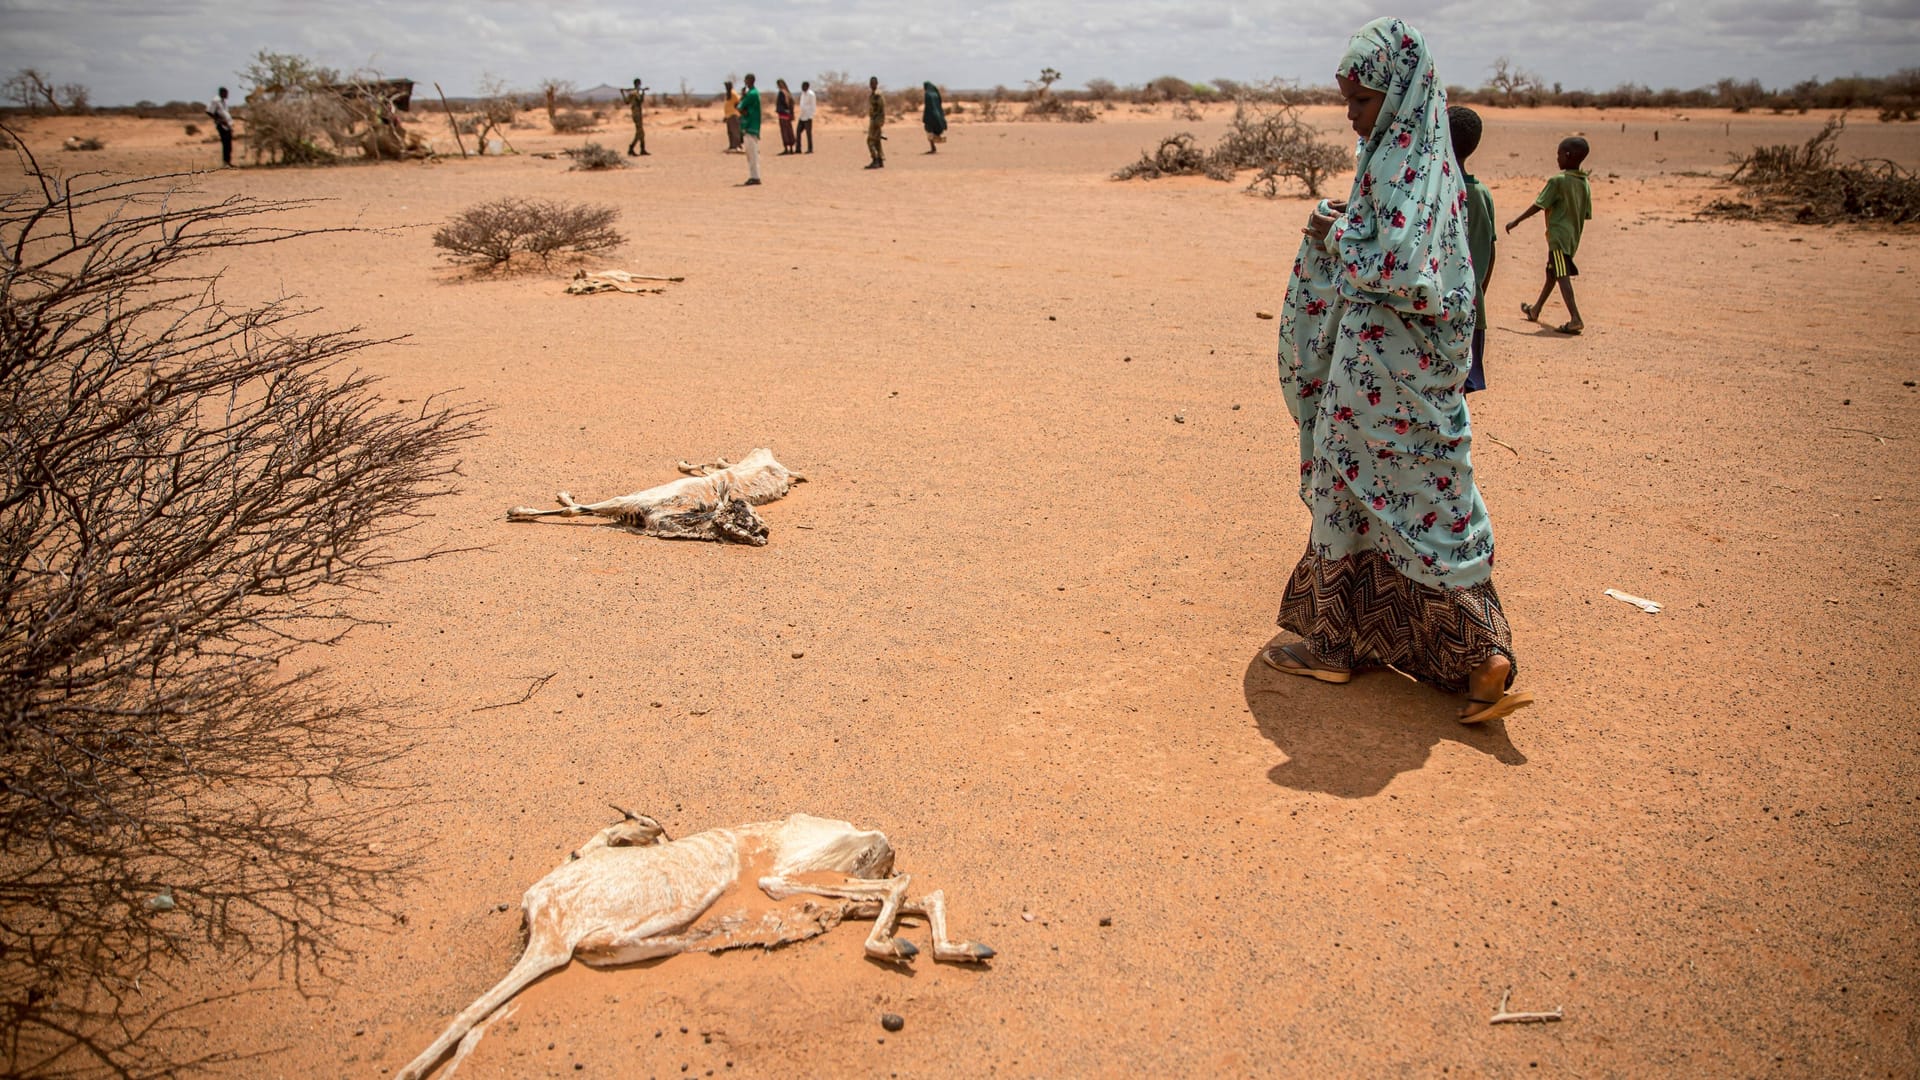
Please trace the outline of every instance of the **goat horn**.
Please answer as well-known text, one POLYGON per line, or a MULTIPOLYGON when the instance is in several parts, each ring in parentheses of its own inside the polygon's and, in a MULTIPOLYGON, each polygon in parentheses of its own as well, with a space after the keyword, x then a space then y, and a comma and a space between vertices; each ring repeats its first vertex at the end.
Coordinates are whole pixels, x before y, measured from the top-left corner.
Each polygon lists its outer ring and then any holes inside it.
POLYGON ((637 819, 639 816, 626 809, 614 804, 609 803, 608 805, 623 815, 623 820, 631 821, 637 819))

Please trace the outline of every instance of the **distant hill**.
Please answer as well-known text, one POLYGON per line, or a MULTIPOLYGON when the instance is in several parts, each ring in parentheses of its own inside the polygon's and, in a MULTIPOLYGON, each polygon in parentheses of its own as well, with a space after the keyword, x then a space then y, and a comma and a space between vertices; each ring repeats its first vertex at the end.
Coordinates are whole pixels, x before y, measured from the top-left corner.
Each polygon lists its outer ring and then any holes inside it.
POLYGON ((576 92, 571 96, 578 102, 586 104, 605 104, 619 102, 623 88, 603 84, 591 88, 576 92))

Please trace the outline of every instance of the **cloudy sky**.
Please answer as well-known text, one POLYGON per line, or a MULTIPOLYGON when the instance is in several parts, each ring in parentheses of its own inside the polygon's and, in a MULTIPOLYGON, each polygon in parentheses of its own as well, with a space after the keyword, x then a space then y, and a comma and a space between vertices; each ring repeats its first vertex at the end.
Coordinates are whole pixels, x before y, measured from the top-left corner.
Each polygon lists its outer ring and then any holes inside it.
MULTIPOLYGON (((0 75, 33 66, 59 82, 83 82, 99 104, 204 99, 218 83, 243 89, 235 73, 260 49, 301 54, 330 66, 440 82, 450 96, 471 95, 487 74, 520 88, 557 76, 586 87, 644 76, 654 88, 712 90, 730 72, 800 80, 833 69, 907 86, 931 78, 952 88, 1018 87, 1048 64, 1063 72, 1065 87, 1101 76, 1125 85, 1172 73, 1193 80, 1287 77, 1325 83, 1347 34, 1372 15, 1347 5, 1199 0, 959 0, 946 6, 908 0, 789 0, 775 4, 735 0, 537 3, 501 0, 306 3, 293 0, 148 0, 140 4, 79 0, 0 0, 0 75)), ((1398 12, 1426 31, 1447 82, 1478 86, 1494 58, 1504 55, 1553 84, 1600 89, 1628 81, 1681 88, 1709 84, 1722 76, 1757 77, 1772 88, 1815 75, 1884 74, 1920 63, 1920 0, 1460 0, 1404 6, 1398 12)))

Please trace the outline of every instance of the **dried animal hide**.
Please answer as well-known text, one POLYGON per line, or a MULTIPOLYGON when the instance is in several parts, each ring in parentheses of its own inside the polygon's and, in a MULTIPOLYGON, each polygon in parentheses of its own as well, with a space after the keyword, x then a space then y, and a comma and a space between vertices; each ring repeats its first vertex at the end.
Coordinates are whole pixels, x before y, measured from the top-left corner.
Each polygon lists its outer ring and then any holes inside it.
POLYGON ((806 477, 782 467, 767 449, 757 448, 735 465, 723 459, 712 465, 679 464, 680 471, 690 474, 682 479, 636 493, 592 504, 581 504, 565 491, 557 493, 560 509, 542 510, 518 506, 508 511, 509 520, 520 521, 548 517, 599 516, 609 518, 645 534, 668 539, 721 540, 761 547, 767 543, 768 527, 752 508, 778 499, 806 477))

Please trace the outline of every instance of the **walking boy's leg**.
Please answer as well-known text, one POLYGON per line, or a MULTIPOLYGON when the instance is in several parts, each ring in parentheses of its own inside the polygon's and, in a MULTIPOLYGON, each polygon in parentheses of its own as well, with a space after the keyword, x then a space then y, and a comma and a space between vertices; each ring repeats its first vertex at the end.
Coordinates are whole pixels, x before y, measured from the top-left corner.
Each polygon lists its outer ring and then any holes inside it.
POLYGON ((1574 331, 1582 330, 1584 325, 1576 304, 1573 290, 1571 276, 1559 278, 1559 283, 1561 295, 1569 314, 1569 320, 1562 328, 1574 331))
POLYGON ((1542 289, 1538 297, 1532 306, 1522 305, 1523 314, 1529 321, 1538 322, 1544 304, 1551 294, 1557 280, 1550 260, 1542 289))

